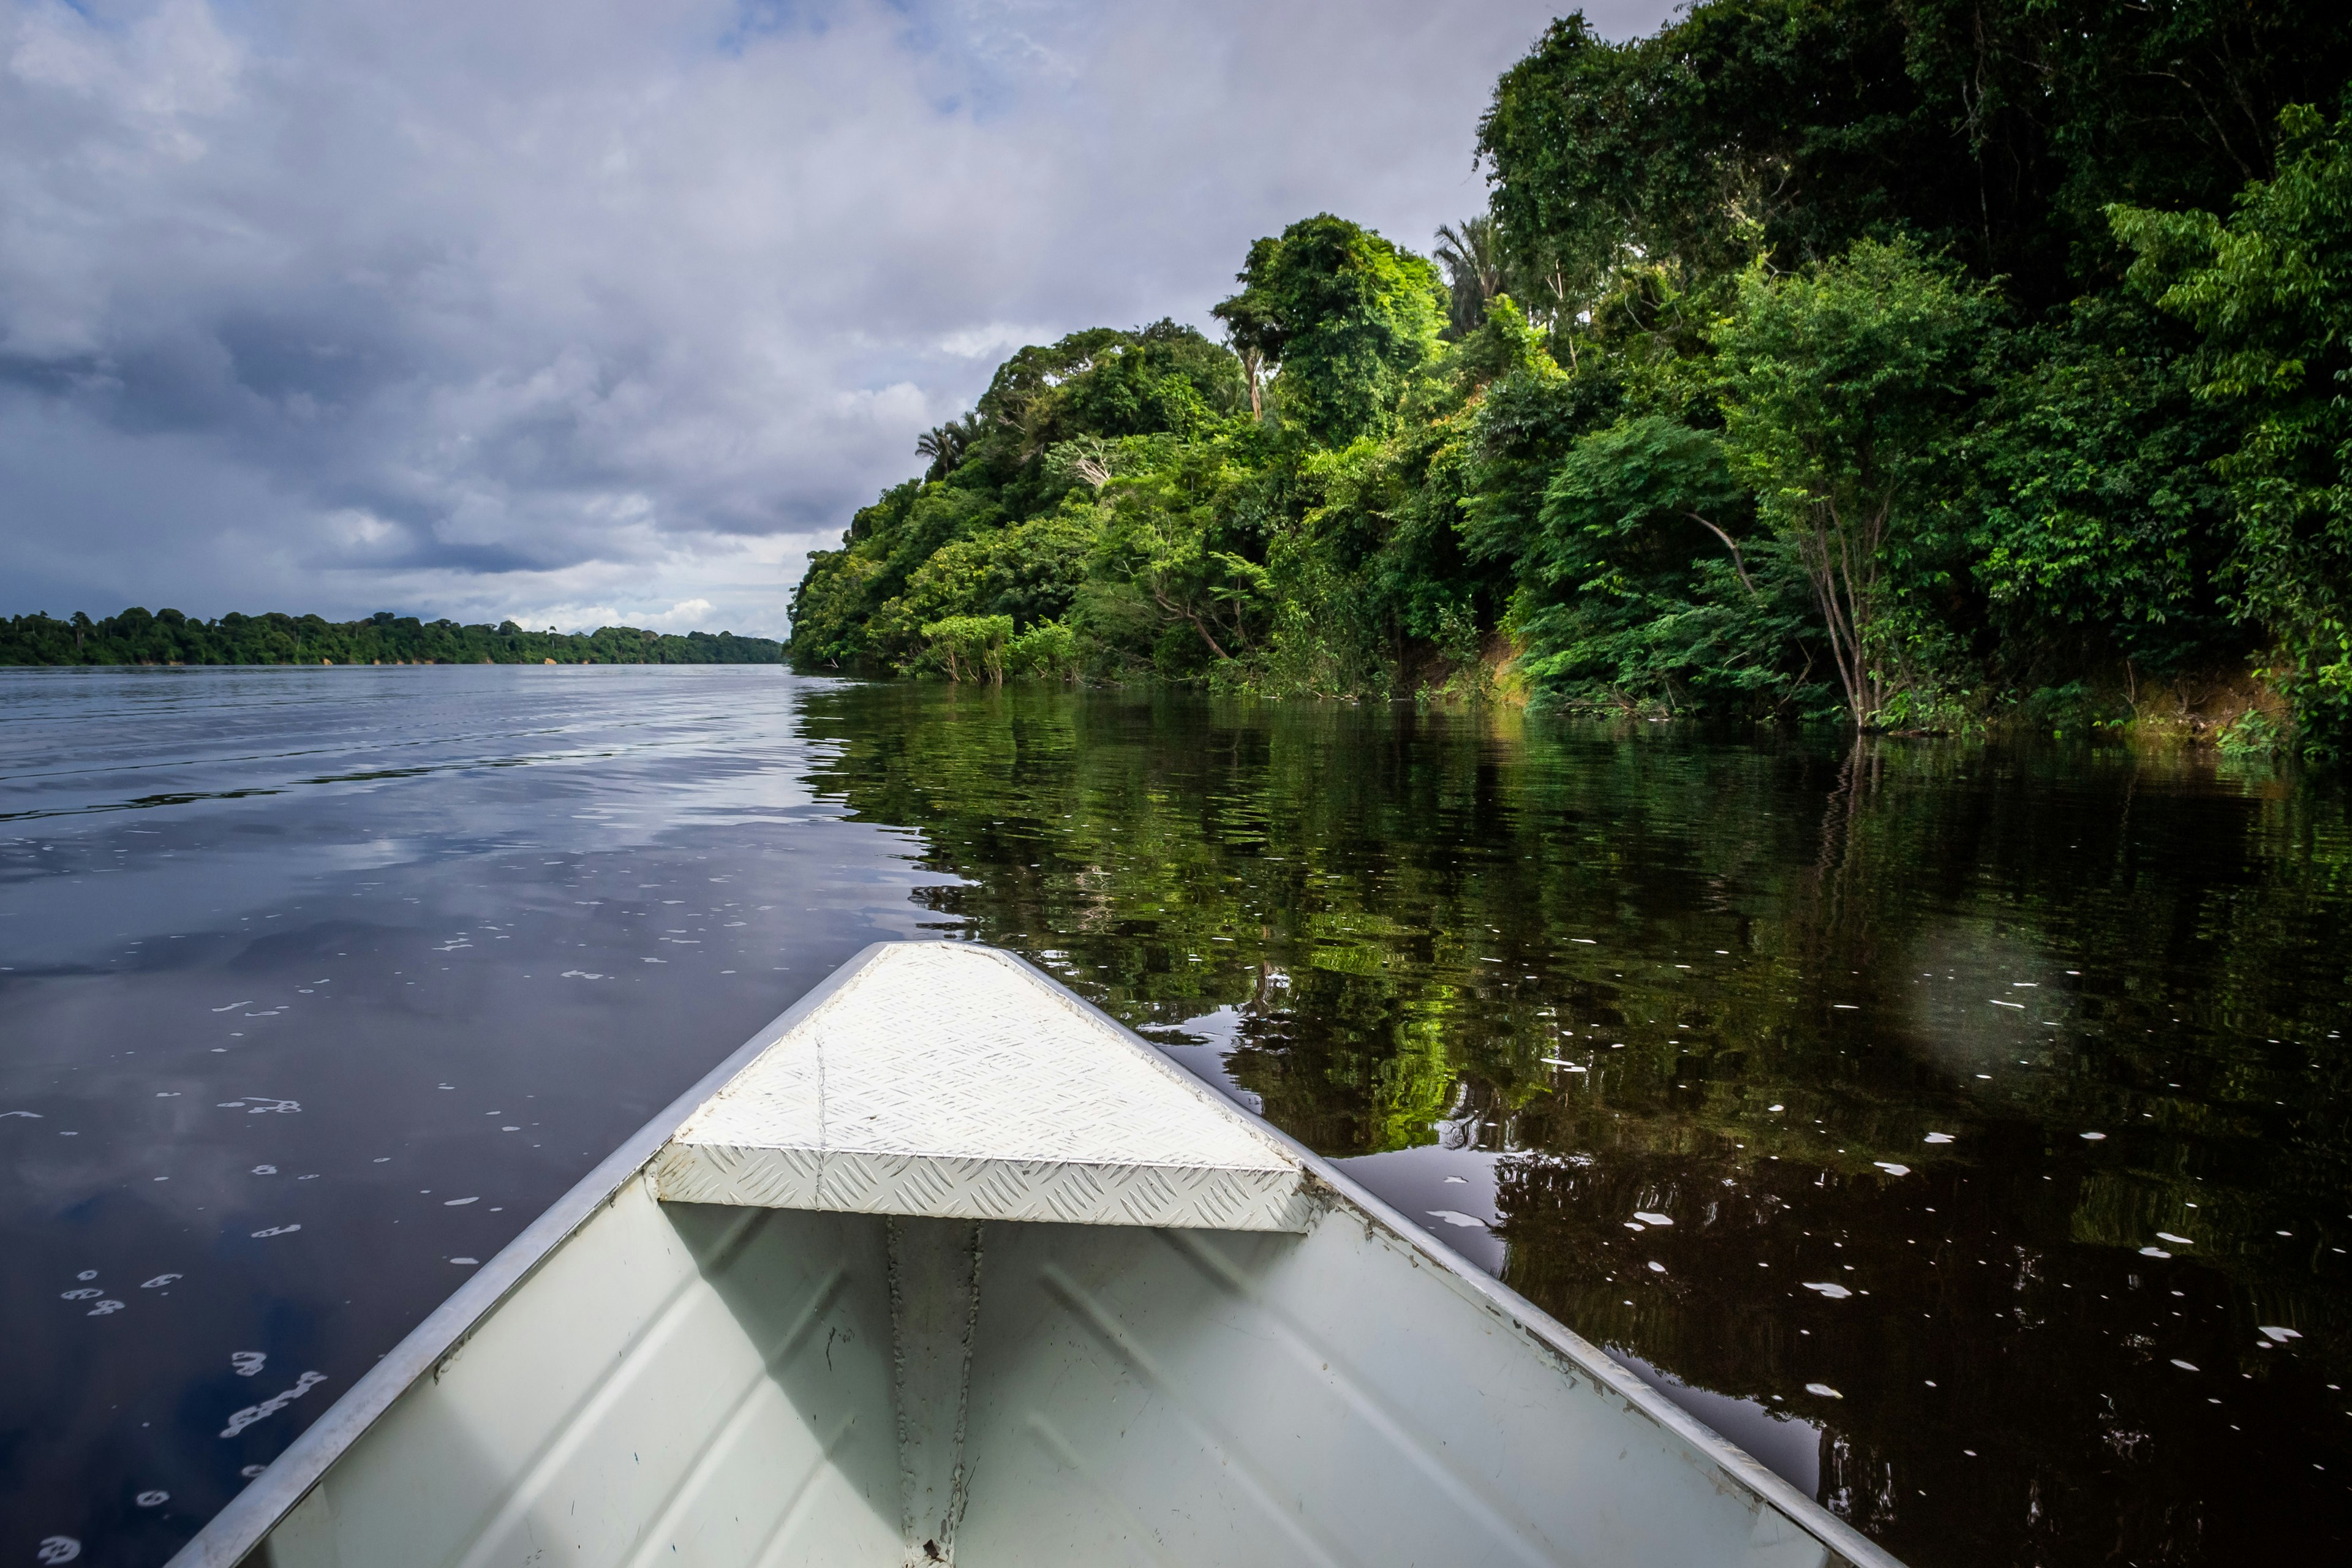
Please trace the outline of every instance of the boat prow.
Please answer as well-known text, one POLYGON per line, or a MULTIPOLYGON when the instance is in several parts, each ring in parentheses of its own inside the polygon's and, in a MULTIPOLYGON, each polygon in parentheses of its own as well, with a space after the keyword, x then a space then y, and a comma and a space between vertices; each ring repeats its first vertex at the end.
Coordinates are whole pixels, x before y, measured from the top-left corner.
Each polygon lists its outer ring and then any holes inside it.
POLYGON ((259 1552, 273 1568, 772 1568, 792 1565, 1547 1564, 1899 1568, 1893 1558, 1501 1284, 1468 1267, 1325 1162, 1242 1112, 1018 959, 965 943, 921 942, 871 947, 766 1029, 524 1232, 309 1429, 175 1558, 172 1568, 235 1568, 259 1552))

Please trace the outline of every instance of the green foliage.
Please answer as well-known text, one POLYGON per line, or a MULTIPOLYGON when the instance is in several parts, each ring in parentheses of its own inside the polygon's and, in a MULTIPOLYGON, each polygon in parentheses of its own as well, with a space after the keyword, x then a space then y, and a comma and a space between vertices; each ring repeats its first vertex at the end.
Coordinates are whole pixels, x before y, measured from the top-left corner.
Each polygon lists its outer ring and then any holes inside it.
POLYGON ((1077 638, 1074 628, 1060 621, 1045 620, 1035 623, 1010 641, 1005 651, 1005 666, 1011 672, 1057 680, 1072 680, 1077 673, 1077 638))
POLYGON ((1224 344, 1172 323, 1084 331, 1011 355, 971 412, 919 439, 927 472, 862 510, 795 593, 792 657, 812 668, 908 671, 940 667, 934 625, 1004 616, 1012 648, 1040 626, 1052 655, 1005 657, 1007 672, 1349 699, 1514 694, 1582 710, 1934 729, 2008 712, 2028 725, 2123 724, 2146 680, 2267 704, 2247 667, 2266 658, 2305 750, 2352 744, 2352 510, 2340 453, 2351 448, 2347 133, 2288 105, 2338 94, 2352 72, 2352 16, 2204 0, 1700 0, 1649 37, 1611 43, 1571 15, 1503 75, 1478 131, 1491 206, 1437 231, 1432 262, 1328 213, 1255 241, 1215 319, 1224 344))
POLYGON ((2195 398, 2189 360, 2177 333, 2133 300, 2086 299, 2053 322, 2016 335, 2006 346, 1997 385, 1965 447, 1975 481, 1965 517, 1966 546, 2002 662, 2022 677, 2039 669, 2088 668, 2112 654, 2159 676, 2239 645, 2213 591, 2228 533, 2226 489, 2210 466, 2228 427, 2216 410, 2195 398))
POLYGON ((1861 237, 1910 233, 1933 250, 1949 249, 1980 277, 2005 277, 2016 297, 2036 309, 2063 301, 2100 277, 2113 253, 2101 209, 2117 199, 2219 209, 2245 181, 2266 173, 2270 122, 2284 105, 2333 96, 2352 74, 2352 14, 2340 7, 2192 0, 2162 5, 2109 0, 1701 0, 1653 37, 1611 44, 1577 14, 1553 25, 1528 57, 1505 73, 1480 128, 1481 146, 1498 177, 1494 208, 1517 267, 1565 278, 1570 306, 1631 253, 1698 279, 1735 273, 1759 248, 1781 269, 1830 259, 1861 237))
POLYGON ((950 681, 1003 684, 1008 650, 1014 630, 1011 616, 955 616, 925 624, 919 629, 923 656, 945 672, 950 681))
POLYGON ((2197 368, 2202 395, 2243 421, 2236 444, 2217 466, 2228 481, 2239 527, 2229 580, 2239 613, 2273 629, 2288 661, 2286 687, 2302 712, 2311 749, 2338 755, 2352 746, 2352 481, 2346 473, 2352 443, 2352 121, 2298 108, 2282 118, 2285 153, 2276 179, 2249 184, 2228 219, 2205 212, 2164 213, 2120 206, 2113 212, 2116 234, 2137 253, 2133 280, 2205 335, 2197 368))
POLYGON ((1432 263, 1356 225, 1326 214, 1293 224, 1278 237, 1256 241, 1239 277, 1244 290, 1216 307, 1214 313, 1270 363, 1280 363, 1276 406, 1314 441, 1335 447, 1384 430, 1410 378, 1433 358, 1448 310, 1448 294, 1432 263))
POLYGON ((784 646, 770 639, 695 632, 680 637, 625 626, 604 626, 591 634, 526 631, 509 620, 494 627, 379 613, 365 620, 334 624, 316 616, 228 614, 210 622, 168 608, 152 613, 136 606, 100 620, 79 613, 63 620, 37 613, 0 620, 0 665, 240 665, 559 663, 777 664, 783 660, 784 646))
POLYGON ((1856 723, 1876 723, 1909 673, 1885 626, 1894 594, 1931 585, 1938 571, 1928 515, 1946 497, 1958 424, 1978 393, 1979 363, 1994 311, 1990 293, 1920 258, 1911 246, 1862 240, 1838 259, 1794 275, 1749 271, 1739 279, 1738 310, 1715 330, 1727 447, 1740 477, 1754 489, 1759 517, 1796 555, 1814 595, 1830 660, 1856 723))
POLYGON ((1519 557, 1520 583, 1512 624, 1530 650, 1524 668, 1538 689, 1574 709, 1775 713, 1795 701, 1819 702, 1802 665, 1790 674, 1790 656, 1811 627, 1809 595, 1791 552, 1775 540, 1751 540, 1753 501, 1733 476, 1721 437, 1650 414, 1580 438, 1558 469, 1543 498, 1538 534, 1519 557))

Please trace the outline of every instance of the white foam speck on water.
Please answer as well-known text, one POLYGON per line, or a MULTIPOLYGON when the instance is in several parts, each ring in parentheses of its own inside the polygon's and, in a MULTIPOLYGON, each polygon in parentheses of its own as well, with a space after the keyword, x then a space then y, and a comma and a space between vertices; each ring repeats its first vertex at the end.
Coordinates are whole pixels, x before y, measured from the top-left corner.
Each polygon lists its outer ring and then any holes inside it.
POLYGON ((80 1555, 81 1544, 76 1538, 63 1535, 51 1535, 42 1539, 36 1553, 37 1561, 51 1568, 74 1561, 80 1555))
POLYGON ((1430 1216, 1438 1218, 1449 1225, 1460 1227, 1484 1227, 1486 1222, 1457 1211, 1443 1209, 1425 1211, 1430 1216))
POLYGON ((1447 1175, 1443 1179, 1444 1184, 1466 1184, 1466 1178, 1459 1175, 1447 1175))
POLYGON ((252 1464, 245 1467, 240 1469, 239 1473, 242 1478, 247 1479, 256 1479, 263 1473, 267 1467, 259 1464, 252 1464))
POLYGON ((246 1407, 232 1414, 219 1436, 224 1439, 234 1437, 247 1428, 275 1414, 326 1380, 324 1374, 314 1371, 305 1371, 292 1386, 255 1405, 246 1407))
POLYGON ((133 1500, 136 1506, 142 1509, 158 1507, 169 1500, 171 1495, 166 1491, 156 1489, 137 1493, 133 1500))
POLYGON ((1955 1141, 1953 1135, 1938 1131, 1929 1131, 1923 1141, 1928 1144, 1948 1144, 1955 1141))
POLYGON ((478 1202, 478 1195, 473 1195, 452 1200, 446 1200, 443 1206, 460 1206, 478 1202))
POLYGON ((2160 1231, 2156 1233, 2158 1239, 2177 1245, 2193 1245, 2190 1238, 2168 1232, 2160 1231))
POLYGON ((142 1283, 141 1289, 160 1289, 183 1278, 182 1274, 173 1272, 163 1274, 142 1283))
POLYGON ((467 1266, 478 1266, 478 1260, 469 1257, 457 1257, 450 1259, 453 1264, 467 1266))
POLYGON ((1661 1262, 1652 1260, 1647 1263, 1647 1268, 1652 1271, 1663 1274, 1666 1271, 1665 1266, 1661 1262))
POLYGON ((2274 1326, 2258 1326, 2258 1331, 2275 1342, 2284 1343, 2302 1337, 2299 1331, 2289 1328, 2274 1326))
POLYGON ((2087 1141, 2104 1141, 2107 1135, 2102 1131, 2086 1131, 2080 1134, 2081 1139, 2087 1141))
POLYGON ((1990 1005, 2020 1010, 2024 1010, 2022 1005, 2013 1003, 1998 999, 1988 999, 1990 1005))
POLYGON ((37 1119, 44 1119, 37 1113, 23 1110, 12 1110, 5 1112, 0 1112, 0 1119, 16 1118, 37 1119))
POLYGON ((267 1228, 250 1233, 253 1238, 266 1238, 298 1232, 303 1227, 299 1223, 267 1228))
POLYGON ((1849 1298, 1853 1292, 1846 1287, 1832 1282, 1803 1282, 1803 1288, 1818 1292, 1826 1299, 1840 1300, 1849 1298))
POLYGON ((278 1167, 266 1163, 257 1165, 252 1168, 249 1173, 257 1175, 273 1175, 278 1173, 278 1167))
POLYGON ((1560 1058, 1546 1057, 1540 1059, 1546 1064, 1560 1068, 1570 1072, 1583 1073, 1589 1071, 1585 1066, 1568 1061, 1560 1058))
POLYGON ((2193 1373, 2200 1371, 2198 1366, 2191 1363, 2179 1358, 2171 1358, 2170 1364, 2186 1371, 2193 1373))
POLYGON ((251 1005, 251 998, 212 1009, 215 1013, 225 1013, 237 1008, 251 1005))
POLYGON ((1573 942, 1587 945, 1597 945, 1597 942, 1593 939, 1578 938, 1570 940, 1573 942))
POLYGON ((1843 1399, 1843 1395, 1838 1390, 1825 1384, 1820 1383, 1808 1383, 1805 1386, 1806 1392, 1823 1397, 1843 1399))
POLYGON ((298 1113, 302 1110, 299 1102, 296 1100, 248 1094, 248 1114, 278 1113, 298 1113))
POLYGON ((2138 1248, 2139 1255, 2158 1258, 2168 1258, 2173 1256, 2169 1251, 2152 1246, 2138 1248))
POLYGON ((1633 1217, 1650 1226, 1669 1226, 1674 1223, 1671 1217, 1664 1214, 1649 1211, 1635 1211, 1633 1217))
POLYGON ((230 1357, 233 1371, 236 1375, 248 1377, 256 1375, 262 1371, 267 1360, 267 1352, 255 1351, 232 1352, 230 1357))
POLYGON ((107 1299, 97 1301, 85 1315, 91 1317, 105 1316, 124 1310, 125 1303, 118 1300, 107 1299))
POLYGON ((1640 1232, 1647 1227, 1638 1221, 1629 1220, 1623 1223, 1625 1227, 1640 1232))
POLYGON ((1895 1176, 1901 1176, 1909 1174, 1910 1167, 1895 1163, 1884 1161, 1877 1161, 1873 1163, 1876 1167, 1895 1176))
POLYGON ((86 1282, 94 1279, 98 1277, 98 1269, 87 1269, 78 1273, 76 1277, 78 1280, 86 1282))
POLYGON ((95 1288, 83 1287, 63 1292, 60 1299, 68 1300, 78 1300, 96 1299, 103 1294, 102 1290, 95 1288))

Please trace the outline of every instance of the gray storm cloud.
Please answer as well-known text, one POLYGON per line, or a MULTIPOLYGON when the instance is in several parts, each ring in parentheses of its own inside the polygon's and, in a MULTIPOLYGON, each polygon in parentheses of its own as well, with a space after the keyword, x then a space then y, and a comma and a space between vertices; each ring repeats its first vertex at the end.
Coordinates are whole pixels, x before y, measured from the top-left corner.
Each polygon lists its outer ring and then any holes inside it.
MULTIPOLYGON (((0 610, 402 610, 582 627, 607 621, 779 634, 800 567, 878 487, 914 472, 913 434, 968 405, 1003 352, 1085 325, 1205 319, 1252 238, 1318 209, 1344 213, 1412 246, 1484 202, 1471 146, 1494 79, 1549 20, 1543 4, 856 4, 793 6, 516 0, 509 4, 0 4, 0 610)), ((1590 8, 1619 37, 1663 20, 1660 0, 1590 8)))

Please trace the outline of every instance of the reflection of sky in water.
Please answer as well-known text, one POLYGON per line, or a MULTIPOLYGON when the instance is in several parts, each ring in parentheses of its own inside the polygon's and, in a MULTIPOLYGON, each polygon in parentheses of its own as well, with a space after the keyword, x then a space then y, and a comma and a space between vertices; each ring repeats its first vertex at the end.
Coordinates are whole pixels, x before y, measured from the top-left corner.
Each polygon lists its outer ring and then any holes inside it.
POLYGON ((0 1246, 9 1375, 0 1382, 0 1561, 23 1561, 52 1535, 75 1539, 89 1562, 158 1563, 415 1321, 625 1135, 858 946, 940 924, 912 907, 909 835, 849 822, 810 797, 792 679, 772 669, 385 669, 0 673, 8 748, 0 770, 0 996, 10 1047, 0 1061, 0 1246))

